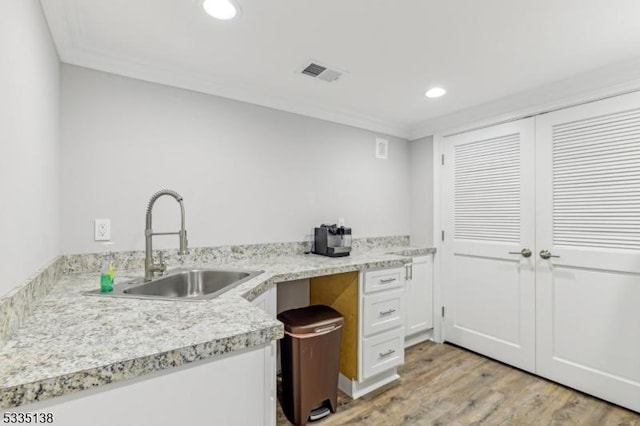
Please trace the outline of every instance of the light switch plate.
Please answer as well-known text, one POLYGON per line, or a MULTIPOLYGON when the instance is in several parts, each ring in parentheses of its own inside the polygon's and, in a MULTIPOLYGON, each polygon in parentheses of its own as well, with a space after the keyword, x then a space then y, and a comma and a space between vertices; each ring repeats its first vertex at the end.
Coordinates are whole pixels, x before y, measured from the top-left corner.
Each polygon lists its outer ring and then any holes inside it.
POLYGON ((111 224, 110 219, 95 219, 94 224, 94 241, 111 241, 111 224))

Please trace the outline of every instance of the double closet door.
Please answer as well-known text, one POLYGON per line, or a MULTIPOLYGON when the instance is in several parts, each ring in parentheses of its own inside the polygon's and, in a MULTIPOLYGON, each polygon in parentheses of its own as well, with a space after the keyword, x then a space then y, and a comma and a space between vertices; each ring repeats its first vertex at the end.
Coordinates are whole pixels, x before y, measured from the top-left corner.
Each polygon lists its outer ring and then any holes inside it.
POLYGON ((445 340, 640 412, 640 94, 635 93, 445 138, 445 241, 443 245, 444 329, 445 340))

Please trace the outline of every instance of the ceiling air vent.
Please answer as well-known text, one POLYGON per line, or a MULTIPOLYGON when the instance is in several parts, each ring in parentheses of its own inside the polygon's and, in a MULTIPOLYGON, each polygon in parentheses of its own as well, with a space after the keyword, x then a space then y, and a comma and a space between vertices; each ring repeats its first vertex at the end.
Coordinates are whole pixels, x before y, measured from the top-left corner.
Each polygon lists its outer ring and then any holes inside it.
POLYGON ((315 78, 328 82, 332 82, 336 80, 342 76, 343 72, 329 67, 318 63, 312 60, 300 69, 300 73, 315 78))

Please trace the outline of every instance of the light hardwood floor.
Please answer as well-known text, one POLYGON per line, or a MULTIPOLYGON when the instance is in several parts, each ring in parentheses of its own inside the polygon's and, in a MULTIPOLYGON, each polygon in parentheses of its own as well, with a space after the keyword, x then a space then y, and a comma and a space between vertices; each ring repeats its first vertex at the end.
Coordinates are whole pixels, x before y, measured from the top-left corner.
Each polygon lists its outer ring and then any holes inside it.
MULTIPOLYGON (((500 425, 630 425, 640 426, 640 414, 616 406, 455 346, 426 342, 407 349, 406 362, 400 369, 401 379, 355 401, 339 392, 337 412, 324 419, 307 424, 320 426, 341 425, 500 425)), ((278 404, 277 425, 290 425, 287 420, 278 404)))

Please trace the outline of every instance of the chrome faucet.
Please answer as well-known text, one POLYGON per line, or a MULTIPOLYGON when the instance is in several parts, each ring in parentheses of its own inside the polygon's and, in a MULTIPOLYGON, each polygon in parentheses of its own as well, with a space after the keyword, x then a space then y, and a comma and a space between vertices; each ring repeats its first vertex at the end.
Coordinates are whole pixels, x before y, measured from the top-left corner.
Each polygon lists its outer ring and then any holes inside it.
POLYGON ((187 245, 187 237, 185 227, 185 214, 182 196, 173 190, 163 189, 152 195, 147 206, 146 216, 145 239, 145 281, 149 281, 153 279, 155 272, 159 272, 161 276, 166 270, 166 265, 164 262, 162 252, 159 253, 159 263, 155 263, 153 258, 152 239, 153 235, 179 235, 179 255, 184 255, 188 254, 187 245), (155 201, 163 195, 167 195, 171 196, 179 203, 181 211, 181 226, 180 231, 174 232, 164 232, 154 233, 152 230, 152 211, 155 201))

